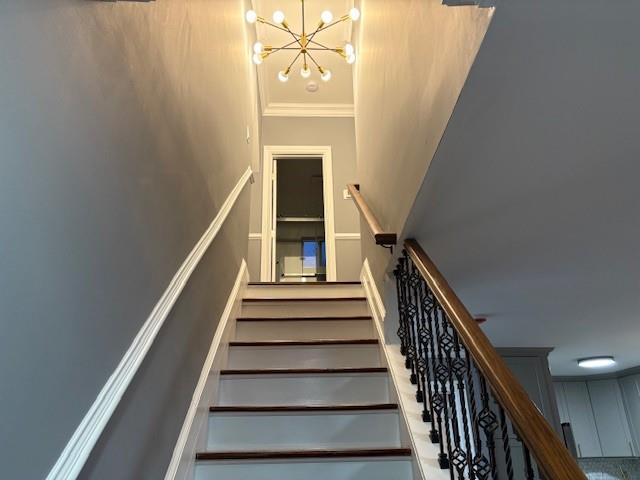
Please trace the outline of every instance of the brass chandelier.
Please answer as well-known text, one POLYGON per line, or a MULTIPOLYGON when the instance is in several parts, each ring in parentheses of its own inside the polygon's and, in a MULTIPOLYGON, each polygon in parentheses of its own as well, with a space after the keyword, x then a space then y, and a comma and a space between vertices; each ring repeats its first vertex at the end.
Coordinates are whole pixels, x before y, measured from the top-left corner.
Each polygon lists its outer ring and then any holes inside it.
POLYGON ((307 32, 305 22, 305 0, 301 0, 302 30, 301 34, 291 30, 283 12, 279 10, 275 11, 272 16, 272 22, 260 16, 253 10, 246 11, 245 18, 248 23, 253 24, 257 22, 288 33, 294 40, 279 47, 268 46, 259 41, 254 44, 252 60, 257 66, 271 55, 277 52, 293 51, 296 55, 286 68, 278 73, 278 77, 281 82, 286 82, 293 67, 300 58, 302 58, 302 67, 299 74, 305 79, 311 76, 310 61, 312 65, 316 67, 322 80, 326 82, 330 80, 332 75, 330 70, 320 65, 313 56, 317 52, 327 51, 337 53, 349 64, 353 64, 356 59, 355 51, 353 45, 348 43, 340 47, 331 48, 315 40, 316 35, 334 26, 346 21, 357 21, 360 17, 360 11, 354 7, 346 14, 334 20, 333 14, 328 10, 323 11, 317 27, 312 32, 307 32))

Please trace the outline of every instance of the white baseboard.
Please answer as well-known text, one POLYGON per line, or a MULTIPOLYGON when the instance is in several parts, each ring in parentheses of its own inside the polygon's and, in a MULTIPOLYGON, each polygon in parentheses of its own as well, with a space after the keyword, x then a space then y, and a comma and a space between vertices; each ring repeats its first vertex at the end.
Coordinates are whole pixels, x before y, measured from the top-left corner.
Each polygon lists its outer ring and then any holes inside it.
POLYGON ((371 271, 368 259, 364 259, 363 266, 361 273, 361 281, 365 291, 367 298, 371 300, 370 305, 371 309, 374 310, 380 320, 381 324, 383 323, 386 316, 386 310, 381 296, 378 290, 371 271))
POLYGON ((223 368, 227 355, 227 345, 234 326, 234 320, 238 317, 243 296, 249 279, 246 261, 243 260, 233 288, 221 317, 209 351, 205 361, 180 433, 173 452, 172 458, 165 476, 165 480, 185 480, 193 478, 196 451, 204 449, 206 442, 206 430, 208 418, 208 407, 213 404, 217 391, 219 372, 223 368))
POLYGON ((77 478, 96 443, 149 350, 174 305, 193 272, 220 230, 243 189, 252 176, 252 170, 248 167, 227 198, 214 219, 174 276, 158 302, 138 333, 117 367, 105 384, 87 413, 77 428, 45 480, 72 480, 77 478))

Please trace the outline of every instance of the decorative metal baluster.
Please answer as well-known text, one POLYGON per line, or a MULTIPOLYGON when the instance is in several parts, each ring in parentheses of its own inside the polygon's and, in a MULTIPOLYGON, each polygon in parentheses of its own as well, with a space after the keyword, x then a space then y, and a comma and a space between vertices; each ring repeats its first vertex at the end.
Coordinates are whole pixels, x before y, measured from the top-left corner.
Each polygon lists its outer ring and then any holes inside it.
POLYGON ((423 403, 423 421, 431 423, 430 437, 433 443, 434 436, 439 438, 434 427, 436 420, 433 407, 434 393, 433 394, 432 360, 434 359, 432 355, 433 333, 430 317, 435 301, 425 281, 422 278, 417 287, 417 295, 420 300, 419 304, 420 318, 420 327, 419 336, 421 348, 421 357, 424 362, 424 367, 426 397, 423 403))
MULTIPOLYGON (((417 291, 421 278, 413 262, 409 263, 409 279, 407 287, 408 293, 408 297, 411 307, 411 312, 415 312, 413 316, 412 328, 412 337, 414 341, 414 350, 415 354, 414 363, 414 371, 416 375, 416 380, 415 384, 417 385, 416 400, 420 403, 424 403, 425 399, 425 370, 426 364, 423 353, 422 344, 420 337, 421 326, 420 301, 417 291)), ((427 412, 426 408, 424 408, 423 412, 427 412)))
POLYGON ((401 289, 402 277, 401 264, 400 261, 398 265, 394 272, 396 280, 397 301, 399 318, 399 327, 397 331, 397 334, 400 340, 400 351, 403 356, 407 355, 406 354, 406 325, 405 312, 403 300, 401 292, 402 288, 401 289))
POLYGON ((507 477, 509 480, 513 480, 513 468, 508 429, 507 421, 505 415, 503 407, 498 403, 499 414, 500 418, 500 423, 503 445, 505 456, 505 460, 507 473, 507 477))
POLYGON ((480 432, 479 416, 478 411, 478 401, 481 401, 476 391, 476 382, 480 373, 475 369, 475 365, 471 359, 467 350, 463 347, 465 358, 467 365, 467 383, 469 387, 469 395, 471 407, 471 423, 474 441, 474 446, 475 450, 472 457, 472 468, 476 476, 481 480, 486 480, 491 472, 489 460, 484 456, 483 449, 483 444, 480 432), (475 371, 479 375, 474 375, 475 371))
POLYGON ((525 470, 525 476, 526 480, 534 480, 535 478, 534 471, 532 465, 531 457, 530 452, 527 446, 523 443, 523 450, 525 470))
POLYGON ((448 455, 450 452, 450 446, 448 437, 445 433, 447 444, 447 453, 444 452, 445 447, 443 436, 443 425, 446 430, 447 419, 446 418, 446 390, 442 389, 440 383, 437 378, 437 365, 440 363, 437 345, 439 334, 439 330, 437 316, 437 301, 433 293, 425 282, 424 287, 431 302, 427 317, 431 334, 429 341, 429 346, 431 354, 429 365, 433 382, 433 398, 430 404, 436 417, 437 431, 434 427, 433 422, 430 437, 432 443, 440 443, 439 462, 441 468, 449 468, 448 455))
MULTIPOLYGON (((433 313, 433 321, 435 329, 435 343, 437 359, 437 363, 434 369, 434 374, 437 381, 439 392, 434 408, 438 408, 442 415, 442 424, 445 428, 440 430, 440 441, 442 444, 442 434, 445 434, 447 454, 441 453, 439 457, 439 464, 441 468, 450 468, 450 461, 452 450, 451 445, 452 437, 449 418, 450 416, 447 388, 447 382, 449 374, 448 367, 445 360, 441 346, 441 320, 440 315, 442 311, 437 301, 433 313)), ((453 471, 451 468, 451 478, 453 478, 453 471)))
POLYGON ((494 480, 498 479, 496 460, 496 452, 494 436, 494 432, 499 426, 497 417, 490 407, 490 398, 485 379, 479 372, 479 381, 481 389, 481 399, 482 409, 478 416, 478 423, 484 432, 489 456, 488 461, 484 456, 474 459, 474 468, 480 477, 479 471, 486 472, 485 476, 479 478, 485 478, 490 473, 494 480))
MULTIPOLYGON (((472 452, 473 448, 470 430, 470 423, 474 423, 474 419, 469 417, 468 407, 472 408, 474 400, 467 392, 467 386, 464 379, 469 379, 469 371, 466 358, 463 358, 464 349, 461 345, 456 331, 452 328, 452 334, 454 342, 452 365, 452 370, 455 376, 458 395, 460 402, 460 411, 463 429, 466 460, 466 467, 468 467, 468 477, 472 480, 476 479, 472 461, 473 456, 472 452)), ((465 466, 462 466, 462 471, 464 471, 465 466)))
POLYGON ((406 340, 407 351, 405 363, 406 367, 411 370, 410 380, 413 385, 417 384, 416 364, 416 345, 414 331, 414 326, 416 314, 416 308, 411 302, 408 294, 410 278, 410 260, 407 256, 406 250, 404 251, 403 266, 401 290, 405 312, 406 328, 407 339, 406 340))

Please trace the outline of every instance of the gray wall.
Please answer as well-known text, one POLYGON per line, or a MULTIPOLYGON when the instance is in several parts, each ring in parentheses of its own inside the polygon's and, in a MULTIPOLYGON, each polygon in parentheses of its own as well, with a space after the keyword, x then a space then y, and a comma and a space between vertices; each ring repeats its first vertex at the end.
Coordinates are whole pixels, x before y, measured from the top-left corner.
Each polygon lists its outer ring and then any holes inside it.
MULTIPOLYGON (((352 200, 344 200, 343 194, 346 184, 354 181, 356 174, 354 118, 313 118, 263 117, 262 122, 262 134, 261 138, 263 145, 278 145, 325 146, 332 146, 335 228, 336 233, 360 233, 359 216, 352 200)), ((336 239, 337 280, 358 280, 362 264, 358 239, 336 239)), ((256 182, 252 190, 250 232, 261 233, 262 193, 261 174, 256 174, 256 182)), ((260 240, 256 238, 249 240, 249 269, 252 280, 260 280, 260 240)))
MULTIPOLYGON (((0 463, 5 478, 40 479, 45 477, 188 253, 204 232, 255 153, 258 141, 245 142, 246 125, 255 127, 248 62, 244 58, 242 6, 237 0, 206 2, 167 0, 159 2, 96 2, 69 0, 0 1, 0 339, 0 463)), ((83 478, 162 478, 218 318, 246 250, 249 195, 246 191, 173 311, 83 473, 83 478)))
POLYGON ((416 236, 474 314, 489 316, 483 327, 497 345, 522 346, 553 345, 550 362, 553 375, 583 374, 575 359, 604 354, 616 355, 619 369, 640 365, 638 313, 640 309, 639 201, 640 153, 638 32, 640 25, 640 2, 630 1, 511 0, 499 2, 491 25, 407 223, 406 235, 416 236))
MULTIPOLYGON (((358 58, 356 65, 356 137, 358 157, 358 178, 362 193, 384 228, 389 231, 401 232, 423 178, 437 147, 490 21, 491 9, 480 9, 474 6, 447 7, 439 0, 362 0, 362 19, 359 23, 358 58)), ((363 227, 362 255, 368 258, 374 278, 382 291, 381 280, 390 259, 389 252, 376 245, 363 227)))

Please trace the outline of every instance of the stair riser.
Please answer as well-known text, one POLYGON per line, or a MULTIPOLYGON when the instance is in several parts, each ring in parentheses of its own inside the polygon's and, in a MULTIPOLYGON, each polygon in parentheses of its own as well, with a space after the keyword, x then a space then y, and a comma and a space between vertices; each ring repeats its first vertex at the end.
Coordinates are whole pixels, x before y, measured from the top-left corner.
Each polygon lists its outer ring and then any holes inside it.
POLYGON ((308 449, 326 448, 330 449, 349 448, 375 448, 400 447, 399 432, 399 419, 397 411, 384 412, 315 413, 261 414, 238 414, 218 413, 210 415, 209 424, 208 450, 222 451, 227 450, 249 450, 308 449))
POLYGON ((196 467, 195 480, 237 480, 241 479, 262 480, 376 480, 408 479, 412 478, 412 468, 411 461, 407 459, 381 459, 369 460, 355 459, 353 460, 328 461, 254 462, 199 462, 196 467))
POLYGON ((242 306, 241 316, 244 317, 304 317, 341 316, 357 316, 370 315, 365 301, 321 301, 279 302, 275 301, 273 302, 245 302, 242 306))
POLYGON ((314 285, 304 286, 249 286, 246 291, 245 298, 315 298, 356 297, 360 297, 364 296, 364 291, 361 285, 314 285))
POLYGON ((389 401, 388 378, 386 374, 363 374, 351 375, 330 374, 326 375, 283 375, 235 376, 221 378, 220 387, 219 405, 329 405, 359 403, 385 403, 389 401))
POLYGON ((373 338, 374 334, 373 324, 371 320, 344 321, 340 320, 307 320, 303 321, 277 321, 237 322, 236 331, 236 341, 284 340, 306 340, 329 339, 350 339, 373 338))
POLYGON ((358 367, 382 367, 378 345, 345 345, 343 346, 313 346, 291 347, 236 347, 230 348, 228 368, 233 369, 274 368, 335 368, 358 367))

